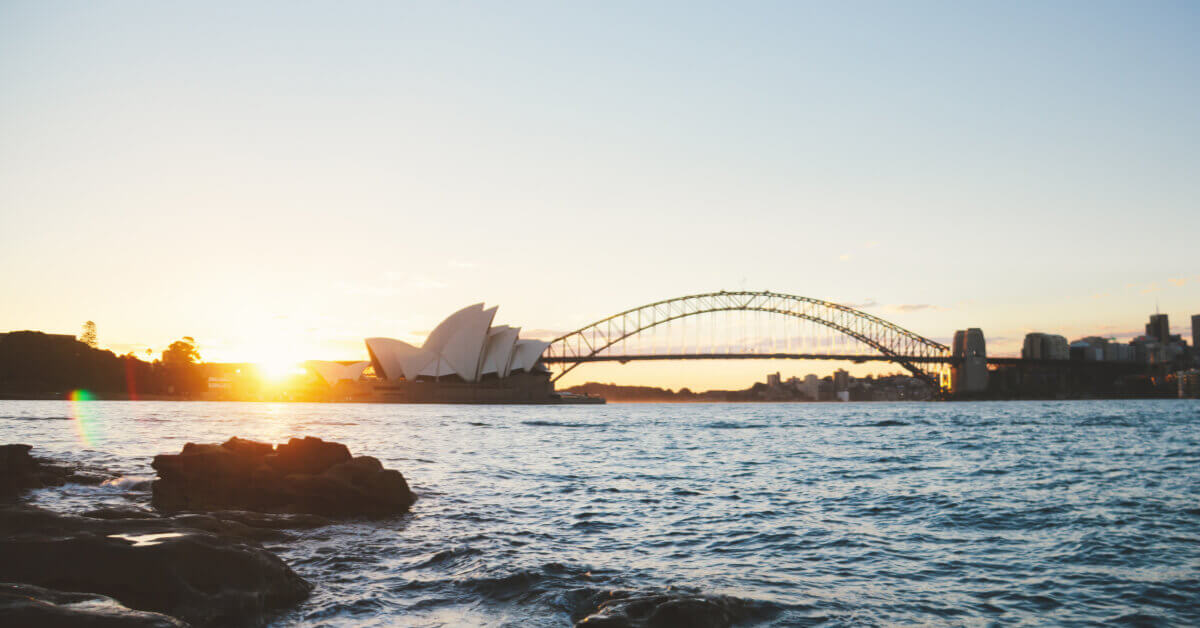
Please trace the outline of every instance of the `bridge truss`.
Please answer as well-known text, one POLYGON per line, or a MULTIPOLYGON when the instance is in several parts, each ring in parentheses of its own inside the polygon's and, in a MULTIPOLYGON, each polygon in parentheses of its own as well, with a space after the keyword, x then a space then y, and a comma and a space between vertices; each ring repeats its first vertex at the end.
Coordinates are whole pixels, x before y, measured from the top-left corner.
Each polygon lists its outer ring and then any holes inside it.
POLYGON ((946 384, 951 348, 860 310, 823 300, 772 292, 723 291, 672 298, 624 311, 552 340, 541 360, 557 370, 554 381, 586 362, 694 359, 809 359, 894 362, 940 391, 946 384))

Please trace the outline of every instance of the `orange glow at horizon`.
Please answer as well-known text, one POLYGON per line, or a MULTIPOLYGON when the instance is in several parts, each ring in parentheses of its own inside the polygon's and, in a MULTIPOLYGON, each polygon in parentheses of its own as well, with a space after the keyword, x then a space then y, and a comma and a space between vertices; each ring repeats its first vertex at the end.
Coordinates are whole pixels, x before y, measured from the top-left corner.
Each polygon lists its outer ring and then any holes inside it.
POLYGON ((284 360, 271 360, 273 361, 257 362, 254 363, 262 377, 268 381, 274 383, 278 383, 289 377, 306 373, 306 370, 301 366, 299 361, 291 362, 284 360))

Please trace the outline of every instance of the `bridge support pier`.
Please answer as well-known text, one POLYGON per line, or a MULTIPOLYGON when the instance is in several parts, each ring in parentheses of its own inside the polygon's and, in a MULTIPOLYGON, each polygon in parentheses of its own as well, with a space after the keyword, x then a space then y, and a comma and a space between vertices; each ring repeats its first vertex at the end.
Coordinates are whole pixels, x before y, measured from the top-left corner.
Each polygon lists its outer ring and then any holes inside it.
POLYGON ((951 392, 955 395, 966 395, 982 393, 988 389, 988 378, 986 344, 983 332, 980 328, 971 328, 956 331, 953 344, 953 365, 951 371, 951 392))

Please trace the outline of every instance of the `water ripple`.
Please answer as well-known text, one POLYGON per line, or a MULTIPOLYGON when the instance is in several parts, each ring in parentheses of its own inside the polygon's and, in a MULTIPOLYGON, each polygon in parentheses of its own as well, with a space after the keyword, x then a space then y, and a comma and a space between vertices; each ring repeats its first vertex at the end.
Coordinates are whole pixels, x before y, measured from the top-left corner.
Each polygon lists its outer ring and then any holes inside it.
POLYGON ((761 611, 743 618, 750 625, 976 625, 989 624, 1198 625, 1200 618, 1200 403, 1177 401, 890 404, 632 405, 545 407, 91 402, 82 410, 98 429, 83 443, 74 421, 45 420, 74 416, 65 401, 0 402, 0 442, 28 442, 42 455, 107 469, 121 478, 97 487, 73 485, 31 492, 31 502, 76 513, 104 506, 146 506, 150 458, 191 441, 216 442, 233 435, 275 442, 309 434, 337 440, 402 471, 422 497, 410 515, 385 521, 355 521, 295 532, 289 544, 270 546, 318 586, 312 598, 277 620, 278 625, 565 626, 582 615, 598 596, 680 588, 736 598, 761 611))

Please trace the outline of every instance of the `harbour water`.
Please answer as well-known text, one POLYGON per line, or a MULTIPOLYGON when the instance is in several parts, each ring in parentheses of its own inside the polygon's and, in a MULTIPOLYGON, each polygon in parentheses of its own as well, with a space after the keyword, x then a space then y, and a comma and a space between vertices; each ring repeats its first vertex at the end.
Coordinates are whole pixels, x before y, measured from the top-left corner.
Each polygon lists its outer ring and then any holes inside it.
POLYGON ((569 626, 593 593, 614 589, 653 591, 672 586, 745 599, 747 625, 1200 624, 1200 401, 1161 401, 850 404, 669 404, 586 406, 426 406, 346 404, 0 401, 0 443, 29 442, 37 455, 109 468, 124 477, 101 487, 70 486, 33 491, 28 500, 55 510, 79 512, 103 505, 148 505, 152 455, 178 451, 185 442, 220 442, 233 435, 271 442, 308 435, 346 443, 354 454, 368 454, 403 472, 420 498, 409 515, 382 521, 357 520, 295 533, 294 541, 266 545, 317 587, 312 598, 277 618, 276 625, 569 626))

